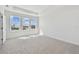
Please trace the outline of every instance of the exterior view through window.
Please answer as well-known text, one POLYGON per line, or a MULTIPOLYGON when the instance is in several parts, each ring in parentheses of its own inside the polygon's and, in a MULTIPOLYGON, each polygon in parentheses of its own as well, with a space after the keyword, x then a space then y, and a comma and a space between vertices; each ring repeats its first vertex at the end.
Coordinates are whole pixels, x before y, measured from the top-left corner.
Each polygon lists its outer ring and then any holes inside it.
POLYGON ((25 17, 22 21, 23 30, 27 30, 29 27, 30 21, 29 17, 25 17))
POLYGON ((11 26, 11 30, 19 30, 20 26, 20 20, 19 16, 10 16, 10 20, 11 26))
POLYGON ((35 29, 37 25, 37 18, 35 17, 34 16, 31 20, 31 29, 35 29))
POLYGON ((19 19, 22 17, 16 16, 10 16, 10 22, 11 28, 10 26, 11 30, 19 30, 19 29, 23 30, 32 29, 36 29, 38 25, 37 17, 33 17, 31 18, 27 17, 27 16, 22 19, 19 19), (21 27, 21 25, 22 25, 22 26, 21 27))

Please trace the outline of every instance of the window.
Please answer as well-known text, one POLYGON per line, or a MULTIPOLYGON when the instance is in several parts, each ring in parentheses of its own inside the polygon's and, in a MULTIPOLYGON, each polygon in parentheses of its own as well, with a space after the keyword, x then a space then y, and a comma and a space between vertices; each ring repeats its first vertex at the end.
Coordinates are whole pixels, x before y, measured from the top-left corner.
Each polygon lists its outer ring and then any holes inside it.
POLYGON ((31 29, 35 29, 37 25, 37 18, 35 17, 34 16, 31 20, 31 29))
POLYGON ((38 19, 39 18, 35 17, 30 18, 27 16, 23 18, 19 16, 10 16, 10 29, 13 30, 17 30, 21 29, 22 30, 35 29, 35 31, 38 27, 38 19), (22 18, 22 19, 21 20, 21 18, 22 18))
POLYGON ((29 19, 30 21, 29 17, 25 17, 22 21, 23 30, 27 30, 29 27, 29 19))
POLYGON ((20 20, 19 16, 10 16, 10 18, 11 30, 19 30, 20 26, 20 20))

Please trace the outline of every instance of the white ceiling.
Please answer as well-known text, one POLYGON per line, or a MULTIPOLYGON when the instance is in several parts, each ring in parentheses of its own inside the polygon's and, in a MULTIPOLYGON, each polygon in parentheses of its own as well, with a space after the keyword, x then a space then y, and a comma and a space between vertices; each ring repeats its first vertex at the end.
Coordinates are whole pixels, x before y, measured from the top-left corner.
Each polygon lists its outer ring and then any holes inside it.
POLYGON ((32 11, 40 13, 41 12, 47 8, 48 8, 48 5, 15 5, 18 7, 25 9, 32 10, 32 11))

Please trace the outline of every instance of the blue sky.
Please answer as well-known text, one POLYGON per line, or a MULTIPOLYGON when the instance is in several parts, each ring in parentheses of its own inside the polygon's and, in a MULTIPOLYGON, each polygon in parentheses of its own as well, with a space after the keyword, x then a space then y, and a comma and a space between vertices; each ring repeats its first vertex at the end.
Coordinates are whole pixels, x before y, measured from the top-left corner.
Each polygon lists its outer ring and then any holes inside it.
MULTIPOLYGON (((20 20, 19 16, 10 16, 11 25, 15 24, 17 27, 20 26, 20 20)), ((25 17, 22 21, 23 25, 25 25, 29 26, 29 21, 30 19, 27 17, 25 17)), ((33 17, 31 20, 31 26, 32 25, 37 25, 37 18, 33 17)))
MULTIPOLYGON (((29 23, 30 19, 27 17, 26 16, 23 20, 23 25, 25 25, 29 26, 29 23)), ((37 25, 37 20, 34 16, 31 20, 31 26, 32 25, 37 25)))
POLYGON ((22 25, 26 25, 29 26, 29 20, 30 20, 27 16, 26 18, 24 18, 22 23, 24 24, 22 25))
POLYGON ((12 25, 15 24, 16 26, 20 26, 20 20, 19 16, 10 16, 10 20, 12 25))
POLYGON ((37 18, 35 17, 33 17, 31 21, 31 25, 37 25, 37 18))

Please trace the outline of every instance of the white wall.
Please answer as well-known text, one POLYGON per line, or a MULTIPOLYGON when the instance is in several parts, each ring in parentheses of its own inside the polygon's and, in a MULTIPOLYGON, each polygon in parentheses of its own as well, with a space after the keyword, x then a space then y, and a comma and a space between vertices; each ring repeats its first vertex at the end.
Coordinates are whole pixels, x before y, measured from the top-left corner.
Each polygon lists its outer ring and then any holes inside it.
POLYGON ((3 11, 2 12, 3 9, 1 5, 0 8, 0 47, 2 43, 2 40, 1 40, 3 37, 3 29, 2 31, 3 23, 3 19, 1 18, 3 14, 2 15, 3 11))
POLYGON ((0 47, 2 43, 3 33, 2 29, 1 29, 3 25, 2 24, 2 20, 1 16, 2 16, 0 12, 0 47))
POLYGON ((78 44, 79 46, 79 6, 53 6, 55 7, 51 6, 45 10, 41 13, 40 24, 42 25, 40 25, 45 35, 50 36, 50 37, 65 41, 70 42, 76 44, 78 44))

